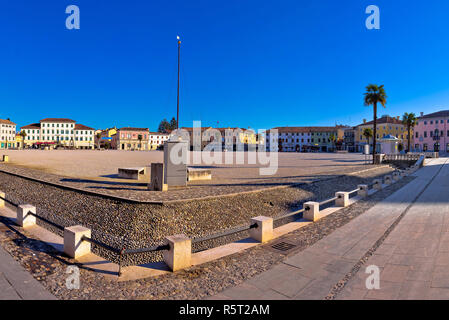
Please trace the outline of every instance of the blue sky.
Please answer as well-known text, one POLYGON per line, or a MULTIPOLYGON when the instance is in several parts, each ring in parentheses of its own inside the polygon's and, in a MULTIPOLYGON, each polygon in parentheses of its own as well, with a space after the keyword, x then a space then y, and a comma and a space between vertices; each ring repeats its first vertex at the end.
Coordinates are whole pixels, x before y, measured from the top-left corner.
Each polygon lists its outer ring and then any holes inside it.
POLYGON ((370 83, 384 84, 389 97, 387 107, 380 114, 401 115, 405 112, 429 112, 449 108, 449 1, 445 0, 411 1, 316 0, 312 1, 195 0, 183 1, 110 0, 32 1, 2 1, 0 13, 0 118, 10 118, 21 126, 49 117, 66 117, 96 128, 129 126, 148 127, 155 131, 161 119, 176 116, 177 34, 182 37, 181 102, 181 126, 191 126, 193 120, 202 120, 204 125, 252 127, 257 129, 288 125, 333 125, 337 123, 356 125, 364 118, 372 119, 372 109, 363 106, 364 87, 370 83), (372 3, 380 7, 381 13, 381 30, 367 30, 365 26, 365 8, 372 3), (71 4, 79 5, 81 13, 81 30, 65 29, 65 7, 71 4))

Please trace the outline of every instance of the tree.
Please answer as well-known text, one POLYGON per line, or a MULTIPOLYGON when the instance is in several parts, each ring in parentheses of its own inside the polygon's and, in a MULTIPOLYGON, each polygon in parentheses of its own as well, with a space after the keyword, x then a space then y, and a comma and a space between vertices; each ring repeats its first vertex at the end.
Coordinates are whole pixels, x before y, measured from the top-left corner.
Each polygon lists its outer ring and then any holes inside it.
POLYGON ((362 133, 365 138, 367 139, 369 145, 370 140, 373 136, 373 130, 370 128, 365 128, 362 133))
POLYGON ((158 132, 165 133, 167 133, 177 129, 177 122, 175 118, 173 117, 170 121, 169 123, 165 117, 160 123, 158 128, 158 132))
POLYGON ((405 112, 402 119, 402 123, 406 126, 407 126, 408 138, 408 147, 407 151, 410 152, 411 144, 411 130, 417 123, 417 119, 415 114, 413 113, 409 113, 405 112))
POLYGON ((176 121, 175 117, 173 117, 170 122, 170 130, 172 130, 172 131, 177 129, 177 119, 176 121))
POLYGON ((373 106, 373 164, 375 164, 375 160, 377 140, 377 106, 379 103, 385 108, 387 97, 385 90, 383 85, 370 84, 366 87, 366 91, 364 95, 364 102, 365 106, 373 106))
POLYGON ((329 138, 332 143, 334 150, 336 149, 335 143, 337 139, 335 134, 333 133, 332 133, 329 138))
POLYGON ((138 135, 139 145, 139 149, 141 150, 143 149, 142 142, 143 138, 142 134, 140 134, 138 135))
POLYGON ((102 136, 101 132, 98 132, 96 136, 97 138, 97 149, 100 149, 100 144, 101 134, 102 136))
POLYGON ((22 138, 22 148, 26 147, 25 146, 25 139, 27 135, 26 132, 22 130, 19 134, 22 138))
POLYGON ((167 120, 167 119, 164 118, 160 123, 158 128, 158 132, 165 133, 167 133, 170 129, 170 124, 167 120))

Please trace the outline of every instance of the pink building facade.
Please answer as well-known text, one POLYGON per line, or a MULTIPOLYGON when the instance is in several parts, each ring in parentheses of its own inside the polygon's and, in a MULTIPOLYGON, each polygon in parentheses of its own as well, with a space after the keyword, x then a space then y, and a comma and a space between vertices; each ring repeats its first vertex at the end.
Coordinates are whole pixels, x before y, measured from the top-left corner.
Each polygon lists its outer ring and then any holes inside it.
POLYGON ((112 136, 111 147, 114 149, 120 150, 141 151, 145 151, 150 150, 149 141, 149 128, 134 128, 126 127, 118 129, 116 134, 112 136))
POLYGON ((449 152, 449 110, 445 110, 426 115, 422 113, 418 120, 418 122, 414 129, 413 147, 416 152, 424 151, 441 152, 449 152))

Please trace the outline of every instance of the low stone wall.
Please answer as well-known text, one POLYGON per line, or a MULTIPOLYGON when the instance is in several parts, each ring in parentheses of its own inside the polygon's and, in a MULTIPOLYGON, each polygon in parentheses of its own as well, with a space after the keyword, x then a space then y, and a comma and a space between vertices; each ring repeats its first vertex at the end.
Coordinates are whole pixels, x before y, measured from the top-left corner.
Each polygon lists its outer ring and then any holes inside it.
MULTIPOLYGON (((249 219, 258 216, 277 217, 301 208, 304 202, 326 199, 334 196, 336 190, 349 191, 359 184, 369 183, 374 178, 392 172, 392 168, 384 167, 379 169, 367 171, 356 176, 342 176, 309 184, 293 185, 289 187, 249 194, 161 205, 128 203, 80 193, 51 186, 2 173, 0 173, 0 190, 4 190, 16 202, 22 204, 31 204, 37 207, 37 214, 66 227, 80 224, 92 230, 92 238, 117 248, 125 248, 129 249, 142 248, 160 244, 167 235, 184 234, 193 239, 248 224, 249 219)), ((225 237, 193 244, 193 251, 195 252, 238 240, 249 235, 248 230, 225 237)), ((139 264, 154 261, 159 261, 163 258, 160 252, 146 254, 128 255, 123 260, 123 265, 139 264)), ((93 245, 93 252, 118 263, 117 255, 93 245)), ((52 230, 50 225, 37 221, 45 227, 52 230)))

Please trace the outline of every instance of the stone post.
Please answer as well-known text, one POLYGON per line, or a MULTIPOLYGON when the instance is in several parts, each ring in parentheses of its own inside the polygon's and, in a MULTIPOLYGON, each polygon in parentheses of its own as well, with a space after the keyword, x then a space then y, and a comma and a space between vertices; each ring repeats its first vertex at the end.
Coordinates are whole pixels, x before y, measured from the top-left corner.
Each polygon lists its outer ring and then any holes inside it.
POLYGON ((64 230, 64 252, 70 257, 76 259, 91 252, 91 243, 87 241, 83 241, 82 238, 84 236, 90 238, 91 236, 91 230, 80 225, 76 225, 78 226, 66 227, 64 230))
POLYGON ((22 227, 25 228, 31 227, 36 225, 36 217, 29 213, 33 213, 36 214, 36 207, 28 204, 23 204, 25 205, 19 205, 17 208, 17 224, 22 227))
POLYGON ((5 198, 6 197, 5 193, 0 191, 0 197, 1 197, 0 199, 0 208, 5 207, 5 201, 2 199, 1 198, 5 198))
POLYGON ((259 242, 264 243, 273 239, 273 218, 261 216, 250 219, 252 220, 251 221, 251 225, 256 224, 257 224, 257 228, 251 228, 250 230, 250 234, 251 238, 259 242))
POLYGON ((164 182, 164 164, 162 163, 152 163, 151 166, 151 180, 149 186, 148 184, 148 189, 152 191, 166 191, 168 190, 168 186, 164 182))
POLYGON ((390 175, 386 175, 384 178, 384 184, 387 185, 391 185, 392 183, 392 176, 390 175))
POLYGON ((187 172, 188 142, 180 140, 167 140, 164 144, 164 182, 169 188, 173 186, 179 187, 187 185, 187 172))
POLYGON ((361 197, 367 197, 368 195, 368 185, 358 185, 358 195, 361 197))
POLYGON ((170 250, 164 250, 163 255, 164 261, 173 272, 190 267, 191 265, 191 239, 182 234, 178 235, 170 236, 165 239, 166 243, 170 246, 170 250))
POLYGON ((382 188, 382 180, 380 179, 376 179, 372 182, 374 182, 374 187, 372 187, 376 190, 381 190, 382 188))
POLYGON ((319 220, 320 216, 320 212, 319 203, 317 202, 307 202, 305 203, 304 204, 304 208, 305 210, 303 216, 304 219, 310 221, 315 221, 319 220))
POLYGON ((349 204, 349 192, 336 192, 335 195, 337 198, 335 202, 335 205, 338 207, 347 207, 349 204))
POLYGON ((9 156, 7 155, 3 155, 3 162, 5 162, 5 163, 9 162, 9 156))
POLYGON ((401 178, 400 174, 398 173, 400 172, 394 172, 393 175, 393 180, 395 181, 399 181, 401 178))

